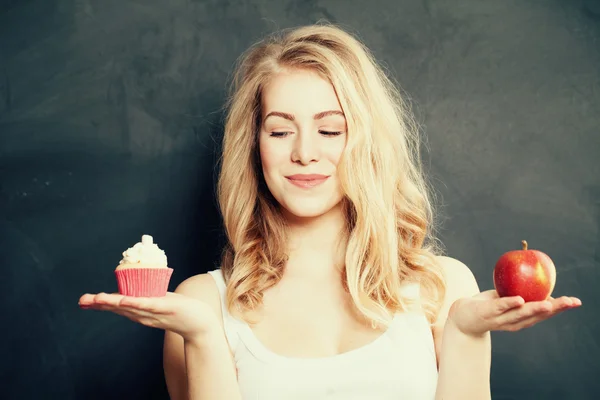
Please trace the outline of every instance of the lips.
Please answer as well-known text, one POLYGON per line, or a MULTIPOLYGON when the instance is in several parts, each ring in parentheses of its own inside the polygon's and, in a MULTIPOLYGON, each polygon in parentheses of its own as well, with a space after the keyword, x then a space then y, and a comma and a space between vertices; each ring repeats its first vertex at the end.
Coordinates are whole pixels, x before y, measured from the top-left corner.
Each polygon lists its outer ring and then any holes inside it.
POLYGON ((330 176, 319 174, 296 174, 294 175, 286 176, 288 181, 296 186, 303 188, 311 188, 319 185, 325 182, 330 176))
POLYGON ((291 180, 306 181, 317 180, 329 178, 328 177, 327 175, 315 174, 296 174, 294 175, 286 176, 286 178, 291 180))

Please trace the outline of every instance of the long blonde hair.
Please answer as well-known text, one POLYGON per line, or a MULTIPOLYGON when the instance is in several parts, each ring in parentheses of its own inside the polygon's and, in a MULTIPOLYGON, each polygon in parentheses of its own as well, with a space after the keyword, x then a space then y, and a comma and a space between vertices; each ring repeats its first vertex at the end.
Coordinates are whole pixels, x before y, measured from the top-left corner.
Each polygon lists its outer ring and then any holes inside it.
POLYGON ((404 282, 419 282, 421 289, 421 304, 430 322, 434 321, 440 308, 445 291, 444 278, 435 258, 441 249, 433 234, 435 230, 430 190, 422 172, 419 144, 419 130, 406 103, 397 88, 381 69, 368 49, 348 32, 332 24, 318 24, 279 32, 254 45, 241 57, 235 70, 225 126, 218 190, 218 199, 228 240, 224 250, 221 267, 227 284, 227 306, 233 314, 244 318, 262 304, 263 292, 282 279, 286 261, 286 226, 278 206, 264 183, 258 149, 258 133, 261 122, 261 92, 272 76, 285 69, 300 68, 313 70, 331 82, 336 91, 347 122, 347 143, 337 171, 344 197, 344 204, 347 217, 347 244, 343 282, 359 312, 374 324, 387 324, 394 313, 405 311, 412 302, 400 291, 404 282))

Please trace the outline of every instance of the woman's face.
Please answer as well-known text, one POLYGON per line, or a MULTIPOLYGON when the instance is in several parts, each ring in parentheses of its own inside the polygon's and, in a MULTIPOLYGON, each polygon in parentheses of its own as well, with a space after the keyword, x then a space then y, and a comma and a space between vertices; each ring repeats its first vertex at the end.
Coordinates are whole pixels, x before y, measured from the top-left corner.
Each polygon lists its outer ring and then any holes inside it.
POLYGON ((346 121, 333 86, 314 72, 306 70, 291 70, 276 75, 262 91, 262 110, 259 145, 263 173, 267 186, 274 197, 285 210, 296 217, 317 217, 326 213, 338 205, 342 199, 342 194, 336 174, 336 169, 346 143, 346 121))

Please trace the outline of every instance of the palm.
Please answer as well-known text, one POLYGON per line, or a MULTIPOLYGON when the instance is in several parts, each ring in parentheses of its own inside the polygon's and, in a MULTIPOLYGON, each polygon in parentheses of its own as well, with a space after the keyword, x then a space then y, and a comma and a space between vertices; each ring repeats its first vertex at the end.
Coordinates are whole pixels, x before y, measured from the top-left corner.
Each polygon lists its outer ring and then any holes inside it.
POLYGON ((489 290, 471 297, 459 299, 452 305, 448 317, 461 331, 467 334, 480 335, 488 331, 516 331, 530 327, 563 311, 580 306, 581 302, 578 298, 564 296, 556 299, 551 297, 544 301, 525 302, 518 296, 500 298, 495 290, 489 290))
POLYGON ((202 333, 213 324, 216 317, 208 305, 196 299, 169 291, 165 297, 135 297, 103 293, 95 294, 86 294, 80 297, 79 303, 81 308, 108 311, 124 316, 143 325, 175 332, 185 338, 190 338, 202 333))

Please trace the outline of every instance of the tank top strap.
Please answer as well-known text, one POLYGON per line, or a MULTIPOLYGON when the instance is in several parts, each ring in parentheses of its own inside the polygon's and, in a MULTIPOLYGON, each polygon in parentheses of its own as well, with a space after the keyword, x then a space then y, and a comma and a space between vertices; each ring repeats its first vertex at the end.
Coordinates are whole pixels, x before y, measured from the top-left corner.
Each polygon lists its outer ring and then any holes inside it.
POLYGON ((224 326, 224 330, 231 349, 235 354, 235 350, 239 342, 239 337, 240 329, 243 324, 243 322, 235 318, 229 312, 226 303, 226 285, 221 269, 217 269, 212 271, 208 271, 208 274, 212 276, 215 281, 219 292, 221 303, 221 308, 224 326))

